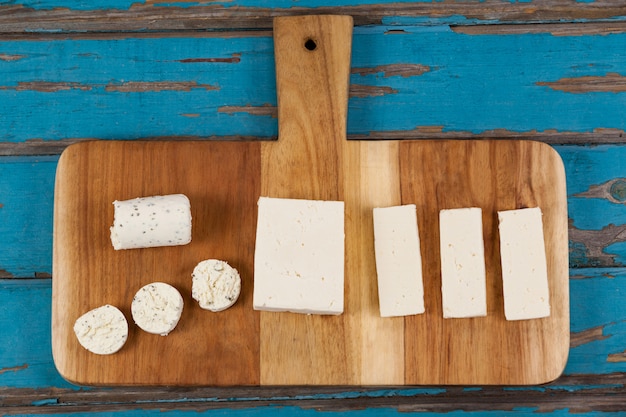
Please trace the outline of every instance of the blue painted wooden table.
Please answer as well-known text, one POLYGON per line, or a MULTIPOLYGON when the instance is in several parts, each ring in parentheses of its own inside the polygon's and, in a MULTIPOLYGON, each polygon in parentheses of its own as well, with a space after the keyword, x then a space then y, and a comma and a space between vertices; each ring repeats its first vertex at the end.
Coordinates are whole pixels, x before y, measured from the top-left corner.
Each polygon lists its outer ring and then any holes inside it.
POLYGON ((86 415, 237 415, 452 415, 626 415, 626 77, 626 7, 612 1, 427 1, 403 2, 334 0, 268 1, 239 0, 220 2, 102 0, 98 1, 18 0, 0 2, 0 407, 1 415, 59 414, 86 415), (272 140, 277 136, 276 99, 271 23, 273 16, 331 12, 355 16, 348 128, 349 139, 413 138, 444 139, 512 138, 541 140, 554 146, 564 161, 567 179, 570 259, 571 341, 569 360, 563 376, 549 385, 529 387, 373 387, 92 388, 72 386, 58 375, 52 360, 50 341, 52 218, 55 170, 59 155, 68 144, 89 139, 247 139, 272 140))

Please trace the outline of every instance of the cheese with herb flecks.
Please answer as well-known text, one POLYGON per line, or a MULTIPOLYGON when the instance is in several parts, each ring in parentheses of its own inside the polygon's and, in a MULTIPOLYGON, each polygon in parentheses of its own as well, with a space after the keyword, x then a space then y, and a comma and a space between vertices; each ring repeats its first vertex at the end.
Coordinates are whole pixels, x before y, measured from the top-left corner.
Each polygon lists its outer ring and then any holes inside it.
POLYGON ((486 275, 482 219, 482 210, 478 208, 461 208, 440 210, 440 244, 443 318, 462 318, 487 316, 486 287, 486 275))
POLYGON ((420 245, 416 209, 415 204, 373 209, 375 258, 377 275, 380 313, 381 317, 390 317, 420 314, 425 312, 420 245))
POLYGON ((194 269, 192 275, 192 296, 199 304, 201 308, 215 312, 224 310, 232 306, 238 299, 241 289, 241 279, 237 270, 224 261, 213 259, 201 261, 194 269))
POLYGON ((131 311, 134 322, 143 330, 149 333, 165 336, 171 332, 177 325, 182 314, 183 308, 183 299, 179 291, 174 287, 168 284, 161 282, 155 282, 146 285, 137 291, 131 303, 131 311))
POLYGON ((550 313, 549 290, 547 266, 541 208, 531 208, 503 211, 498 211, 504 302, 505 316, 507 320, 521 320, 548 317, 550 313))
POLYGON ((189 198, 182 194, 172 194, 170 195, 143 197, 121 201, 114 201, 114 220, 110 230, 111 241, 115 250, 155 247, 184 245, 191 242, 192 232, 192 222, 189 198))
POLYGON ((342 314, 344 306, 344 203, 340 201, 332 201, 289 199, 261 197, 258 202, 258 216, 254 264, 255 268, 253 299, 254 310, 285 311, 308 314, 342 314))
POLYGON ((79 342, 84 348, 93 353, 101 355, 106 355, 115 353, 123 347, 127 340, 129 331, 127 321, 124 315, 117 307, 107 304, 89 311, 78 318, 75 322, 73 329, 79 342))

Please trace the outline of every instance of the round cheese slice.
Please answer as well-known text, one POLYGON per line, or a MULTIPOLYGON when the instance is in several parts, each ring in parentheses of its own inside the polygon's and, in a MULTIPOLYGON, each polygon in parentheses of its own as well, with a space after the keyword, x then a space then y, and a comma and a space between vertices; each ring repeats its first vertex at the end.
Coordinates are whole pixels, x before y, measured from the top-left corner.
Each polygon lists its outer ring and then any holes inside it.
POLYGON ((121 349, 127 340, 129 331, 127 321, 124 315, 117 307, 107 304, 89 311, 78 318, 75 323, 73 328, 76 336, 79 342, 84 348, 93 353, 101 355, 106 355, 115 353, 121 349))
POLYGON ((214 259, 210 259, 201 262, 195 267, 192 276, 192 296, 199 304, 201 308, 216 312, 224 310, 232 306, 238 299, 241 289, 241 279, 237 270, 224 261, 214 259))
POLYGON ((156 282, 143 286, 135 295, 131 304, 131 311, 134 322, 143 330, 149 333, 165 336, 171 332, 177 325, 182 314, 183 306, 183 299, 179 291, 171 285, 161 282, 156 282))

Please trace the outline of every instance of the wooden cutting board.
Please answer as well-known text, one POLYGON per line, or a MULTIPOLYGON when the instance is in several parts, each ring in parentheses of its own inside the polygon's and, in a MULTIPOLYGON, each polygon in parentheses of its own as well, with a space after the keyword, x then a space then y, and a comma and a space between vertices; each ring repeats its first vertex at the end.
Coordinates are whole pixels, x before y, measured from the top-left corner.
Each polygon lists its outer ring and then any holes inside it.
POLYGON ((55 364, 64 378, 82 385, 280 385, 539 384, 556 378, 565 366, 569 345, 569 317, 567 215, 564 170, 559 156, 546 144, 516 141, 345 141, 352 19, 344 16, 280 17, 274 22, 279 113, 279 141, 270 142, 143 142, 91 141, 71 146, 61 156, 56 177, 54 223, 52 341, 55 364), (340 317, 262 312, 252 310, 253 266, 258 197, 263 196, 345 201, 345 312, 340 317), (510 323, 504 319, 496 218, 496 210, 538 206, 543 209, 552 311, 550 318, 510 323), (411 203, 417 205, 424 273, 426 314, 402 318, 379 317, 374 257, 372 208, 411 203), (488 293, 488 317, 469 319, 442 319, 438 243, 438 209, 479 206, 483 211, 488 293), (182 192, 190 198, 193 220, 192 243, 186 246, 114 251, 109 238, 114 200, 182 192), (186 303, 178 327, 166 337, 147 334, 133 325, 129 307, 135 290, 152 281, 165 281, 180 289, 186 303), (201 309, 191 298, 191 273, 197 262, 211 257, 226 260, 240 271, 243 280, 241 297, 234 307, 216 314, 201 309), (72 332, 73 323, 82 313, 106 303, 117 305, 131 322, 128 342, 120 352, 107 356, 94 355, 81 348, 72 332))

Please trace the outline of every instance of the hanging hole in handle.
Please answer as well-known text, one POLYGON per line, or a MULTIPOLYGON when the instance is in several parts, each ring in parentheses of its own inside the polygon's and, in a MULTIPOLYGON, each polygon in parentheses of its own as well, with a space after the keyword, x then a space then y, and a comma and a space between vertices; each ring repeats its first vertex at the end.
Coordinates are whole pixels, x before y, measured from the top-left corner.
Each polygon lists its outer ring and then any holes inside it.
POLYGON ((317 43, 313 39, 309 38, 305 41, 304 46, 305 48, 310 51, 314 51, 317 47, 317 43))

